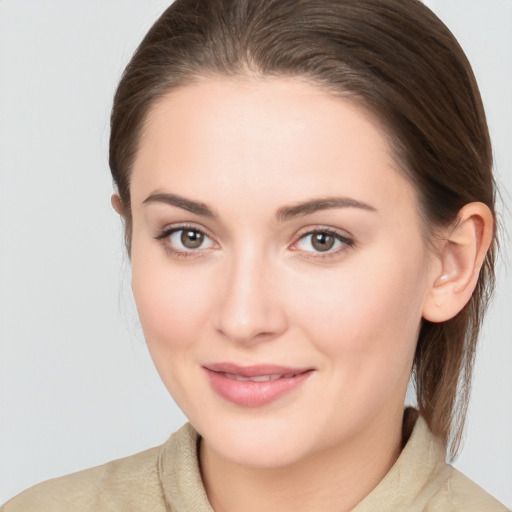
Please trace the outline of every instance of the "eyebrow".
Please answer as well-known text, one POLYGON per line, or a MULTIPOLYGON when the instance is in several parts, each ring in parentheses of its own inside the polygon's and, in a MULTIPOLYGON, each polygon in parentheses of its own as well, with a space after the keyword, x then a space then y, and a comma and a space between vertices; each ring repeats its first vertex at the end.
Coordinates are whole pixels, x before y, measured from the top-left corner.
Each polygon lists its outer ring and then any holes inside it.
POLYGON ((218 216, 204 203, 191 200, 175 194, 165 193, 154 193, 147 197, 143 202, 143 204, 162 203, 178 207, 200 216, 214 218, 218 216))
POLYGON ((327 197, 325 198, 313 199, 293 205, 279 208, 276 214, 276 218, 280 221, 286 221, 294 218, 311 214, 323 210, 339 208, 357 208, 369 211, 376 212, 377 210, 372 206, 363 202, 347 197, 327 197))
MULTIPOLYGON (((349 197, 327 197, 323 198, 318 198, 279 208, 276 213, 276 219, 282 223, 290 219, 307 215, 323 210, 341 208, 356 208, 373 212, 378 211, 373 206, 349 197)), ((162 203, 181 208, 197 215, 212 218, 218 218, 213 210, 204 203, 188 199, 178 195, 169 193, 155 193, 148 196, 143 202, 143 204, 162 203)))

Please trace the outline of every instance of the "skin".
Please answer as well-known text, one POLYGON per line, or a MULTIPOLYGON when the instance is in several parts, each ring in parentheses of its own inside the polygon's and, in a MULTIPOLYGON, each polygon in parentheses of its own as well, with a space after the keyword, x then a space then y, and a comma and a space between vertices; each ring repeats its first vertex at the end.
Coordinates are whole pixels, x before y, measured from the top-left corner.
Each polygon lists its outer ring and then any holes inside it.
MULTIPOLYGON (((492 220, 473 207, 462 218, 457 232, 464 243, 438 245, 434 254, 424 237, 415 189, 398 171, 383 130, 370 115, 346 99, 334 98, 315 86, 296 79, 209 79, 173 91, 152 108, 144 129, 133 170, 131 185, 133 229, 132 247, 133 291, 149 350, 164 384, 202 437, 199 460, 208 496, 215 510, 335 510, 349 510, 373 489, 394 463, 400 452, 403 404, 422 316, 433 316, 440 322, 466 303, 474 286, 474 271, 461 272, 481 262, 492 220), (232 362, 239 365, 270 364, 313 369, 309 377, 296 389, 262 407, 245 407, 231 403, 214 392, 202 366, 217 362, 232 362), (277 210, 314 199, 346 197, 366 205, 327 208, 277 221, 277 210), (205 232, 202 244, 193 250, 182 245, 179 232, 162 238, 161 233, 184 226, 205 232), (189 212, 187 202, 178 206, 147 197, 170 193, 207 206, 215 217, 189 212), (308 232, 331 230, 343 237, 328 252, 317 251, 308 232), (460 257, 462 246, 472 248, 472 256, 460 257)), ((113 204, 122 212, 118 197, 113 204)))

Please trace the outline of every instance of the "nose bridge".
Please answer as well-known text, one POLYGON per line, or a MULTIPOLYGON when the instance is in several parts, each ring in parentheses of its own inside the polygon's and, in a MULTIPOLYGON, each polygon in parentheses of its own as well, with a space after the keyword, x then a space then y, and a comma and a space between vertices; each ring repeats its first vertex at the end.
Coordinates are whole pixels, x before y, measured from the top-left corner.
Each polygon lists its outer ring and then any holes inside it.
POLYGON ((227 268, 220 293, 219 309, 217 315, 217 330, 232 340, 242 342, 248 342, 261 339, 269 339, 282 333, 286 327, 286 320, 283 308, 279 300, 279 283, 274 278, 276 273, 271 263, 264 257, 263 251, 259 251, 247 244, 244 249, 234 254, 226 263, 227 268))

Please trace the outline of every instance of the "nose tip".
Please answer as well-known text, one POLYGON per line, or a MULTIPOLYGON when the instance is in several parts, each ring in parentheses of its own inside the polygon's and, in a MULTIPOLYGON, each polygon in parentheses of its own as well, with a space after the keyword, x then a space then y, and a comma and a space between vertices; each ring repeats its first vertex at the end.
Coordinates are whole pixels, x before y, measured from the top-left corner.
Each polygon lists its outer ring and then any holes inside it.
POLYGON ((218 332, 236 343, 242 343, 247 344, 258 341, 269 340, 277 336, 280 332, 276 329, 270 329, 264 330, 254 325, 254 324, 251 320, 244 322, 235 322, 231 321, 228 326, 225 322, 218 330, 218 332))
POLYGON ((233 269, 228 278, 220 299, 216 322, 217 331, 234 342, 243 343, 251 343, 259 341, 275 339, 287 329, 287 321, 283 306, 280 301, 281 294, 278 289, 278 283, 272 279, 267 269, 244 268, 233 269))

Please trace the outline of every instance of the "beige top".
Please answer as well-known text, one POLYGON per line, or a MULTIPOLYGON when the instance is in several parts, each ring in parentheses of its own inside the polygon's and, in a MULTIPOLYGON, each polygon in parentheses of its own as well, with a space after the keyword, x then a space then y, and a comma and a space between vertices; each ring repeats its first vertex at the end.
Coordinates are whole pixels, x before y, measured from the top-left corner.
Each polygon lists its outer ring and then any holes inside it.
MULTIPOLYGON (((197 449, 199 436, 190 424, 186 424, 161 446, 87 470, 45 482, 33 487, 14 498, 1 508, 0 512, 130 512, 134 511, 155 512, 213 512, 203 486, 198 466, 197 449)), ((419 417, 399 458, 386 476, 370 494, 355 508, 352 512, 505 512, 507 509, 470 480, 445 462, 444 449, 441 442, 431 434, 424 420, 419 417)))

